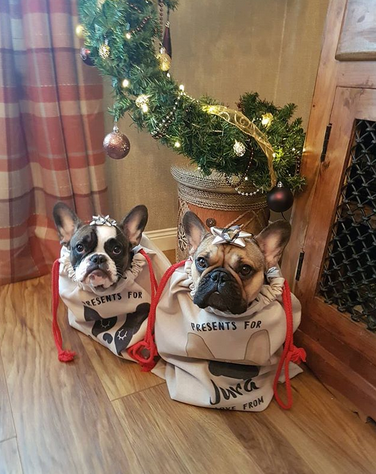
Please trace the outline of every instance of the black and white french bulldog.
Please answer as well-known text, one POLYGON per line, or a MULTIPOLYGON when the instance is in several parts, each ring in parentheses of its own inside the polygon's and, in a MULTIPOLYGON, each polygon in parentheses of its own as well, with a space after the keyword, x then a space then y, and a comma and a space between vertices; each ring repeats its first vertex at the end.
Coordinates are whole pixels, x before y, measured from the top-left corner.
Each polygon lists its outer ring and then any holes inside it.
POLYGON ((66 204, 59 202, 54 206, 53 215, 61 243, 67 247, 70 252, 70 263, 69 274, 74 281, 87 285, 93 289, 107 289, 116 285, 130 267, 132 260, 132 248, 139 245, 143 231, 149 218, 147 208, 143 205, 136 206, 127 214, 119 224, 109 217, 95 216, 90 224, 83 223, 78 217, 66 204))
MULTIPOLYGON (((264 275, 269 269, 277 266, 282 253, 290 238, 291 228, 289 222, 280 220, 271 224, 258 235, 242 239, 244 243, 244 247, 236 245, 234 241, 229 245, 219 245, 215 243, 216 236, 207 232, 203 223, 193 212, 187 212, 183 218, 183 224, 190 247, 193 260, 192 269, 192 276, 195 288, 194 303, 201 308, 211 307, 223 311, 228 311, 233 314, 243 314, 259 293, 264 281, 264 275)), ((227 236, 228 242, 232 236, 227 236)))

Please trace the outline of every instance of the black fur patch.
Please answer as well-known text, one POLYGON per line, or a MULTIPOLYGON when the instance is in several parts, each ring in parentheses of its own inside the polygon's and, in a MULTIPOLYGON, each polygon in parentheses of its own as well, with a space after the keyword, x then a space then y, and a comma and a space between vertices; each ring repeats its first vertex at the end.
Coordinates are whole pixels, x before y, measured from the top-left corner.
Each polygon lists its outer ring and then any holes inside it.
POLYGON ((130 266, 132 260, 131 245, 126 237, 122 231, 116 226, 116 238, 111 238, 105 242, 104 247, 105 251, 114 262, 118 273, 122 275, 130 266), (121 252, 118 254, 114 253, 114 249, 117 247, 121 247, 121 252))
POLYGON ((83 259, 89 254, 94 252, 98 244, 98 239, 95 227, 86 225, 82 227, 75 233, 70 242, 70 251, 71 249, 70 257, 71 263, 74 269, 76 269, 83 259), (84 249, 84 252, 79 252, 77 248, 78 245, 83 245, 84 249))

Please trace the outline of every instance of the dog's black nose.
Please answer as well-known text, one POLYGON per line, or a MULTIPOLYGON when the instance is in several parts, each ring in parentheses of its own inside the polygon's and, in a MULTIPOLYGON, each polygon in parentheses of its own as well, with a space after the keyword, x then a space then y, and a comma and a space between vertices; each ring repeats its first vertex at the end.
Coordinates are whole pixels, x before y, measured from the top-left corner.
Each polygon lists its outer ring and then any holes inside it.
POLYGON ((218 268, 214 270, 213 270, 210 275, 211 280, 217 283, 218 284, 222 284, 226 282, 231 280, 231 275, 224 269, 218 268))
POLYGON ((95 254, 91 256, 90 259, 91 262, 97 265, 99 265, 106 262, 106 260, 107 260, 105 255, 97 254, 95 254))

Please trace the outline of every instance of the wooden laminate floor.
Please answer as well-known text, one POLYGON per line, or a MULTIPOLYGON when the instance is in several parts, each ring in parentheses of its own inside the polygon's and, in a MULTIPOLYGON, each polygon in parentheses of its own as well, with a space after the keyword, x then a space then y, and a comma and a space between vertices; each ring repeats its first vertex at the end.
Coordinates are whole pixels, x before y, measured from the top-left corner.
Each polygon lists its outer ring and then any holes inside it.
POLYGON ((376 473, 376 431, 373 425, 363 423, 358 417, 342 405, 307 371, 293 380, 294 406, 290 412, 282 411, 274 401, 265 412, 258 414, 210 410, 184 405, 170 400, 162 379, 140 372, 139 366, 118 359, 106 349, 68 326, 62 304, 59 313, 64 339, 78 354, 76 361, 67 365, 58 362, 50 327, 51 323, 49 276, 0 288, 0 473, 67 474, 104 473, 157 474, 202 473, 293 474, 376 473))

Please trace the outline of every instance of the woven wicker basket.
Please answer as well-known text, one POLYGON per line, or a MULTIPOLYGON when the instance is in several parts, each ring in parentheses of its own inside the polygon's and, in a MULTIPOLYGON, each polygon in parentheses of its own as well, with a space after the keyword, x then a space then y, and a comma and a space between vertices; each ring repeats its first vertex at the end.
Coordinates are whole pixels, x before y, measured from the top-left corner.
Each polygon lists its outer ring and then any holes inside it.
MULTIPOLYGON (((234 189, 227 184, 223 175, 214 172, 209 176, 203 176, 200 171, 192 167, 182 167, 172 166, 171 172, 178 185, 178 222, 177 257, 179 261, 188 257, 188 246, 182 224, 182 216, 189 210, 196 213, 208 228, 212 226, 225 227, 237 224, 244 224, 244 230, 257 234, 267 225, 270 215, 265 196, 257 195, 252 197, 239 195, 234 189)), ((251 192, 255 189, 250 187, 246 192, 251 192)))

